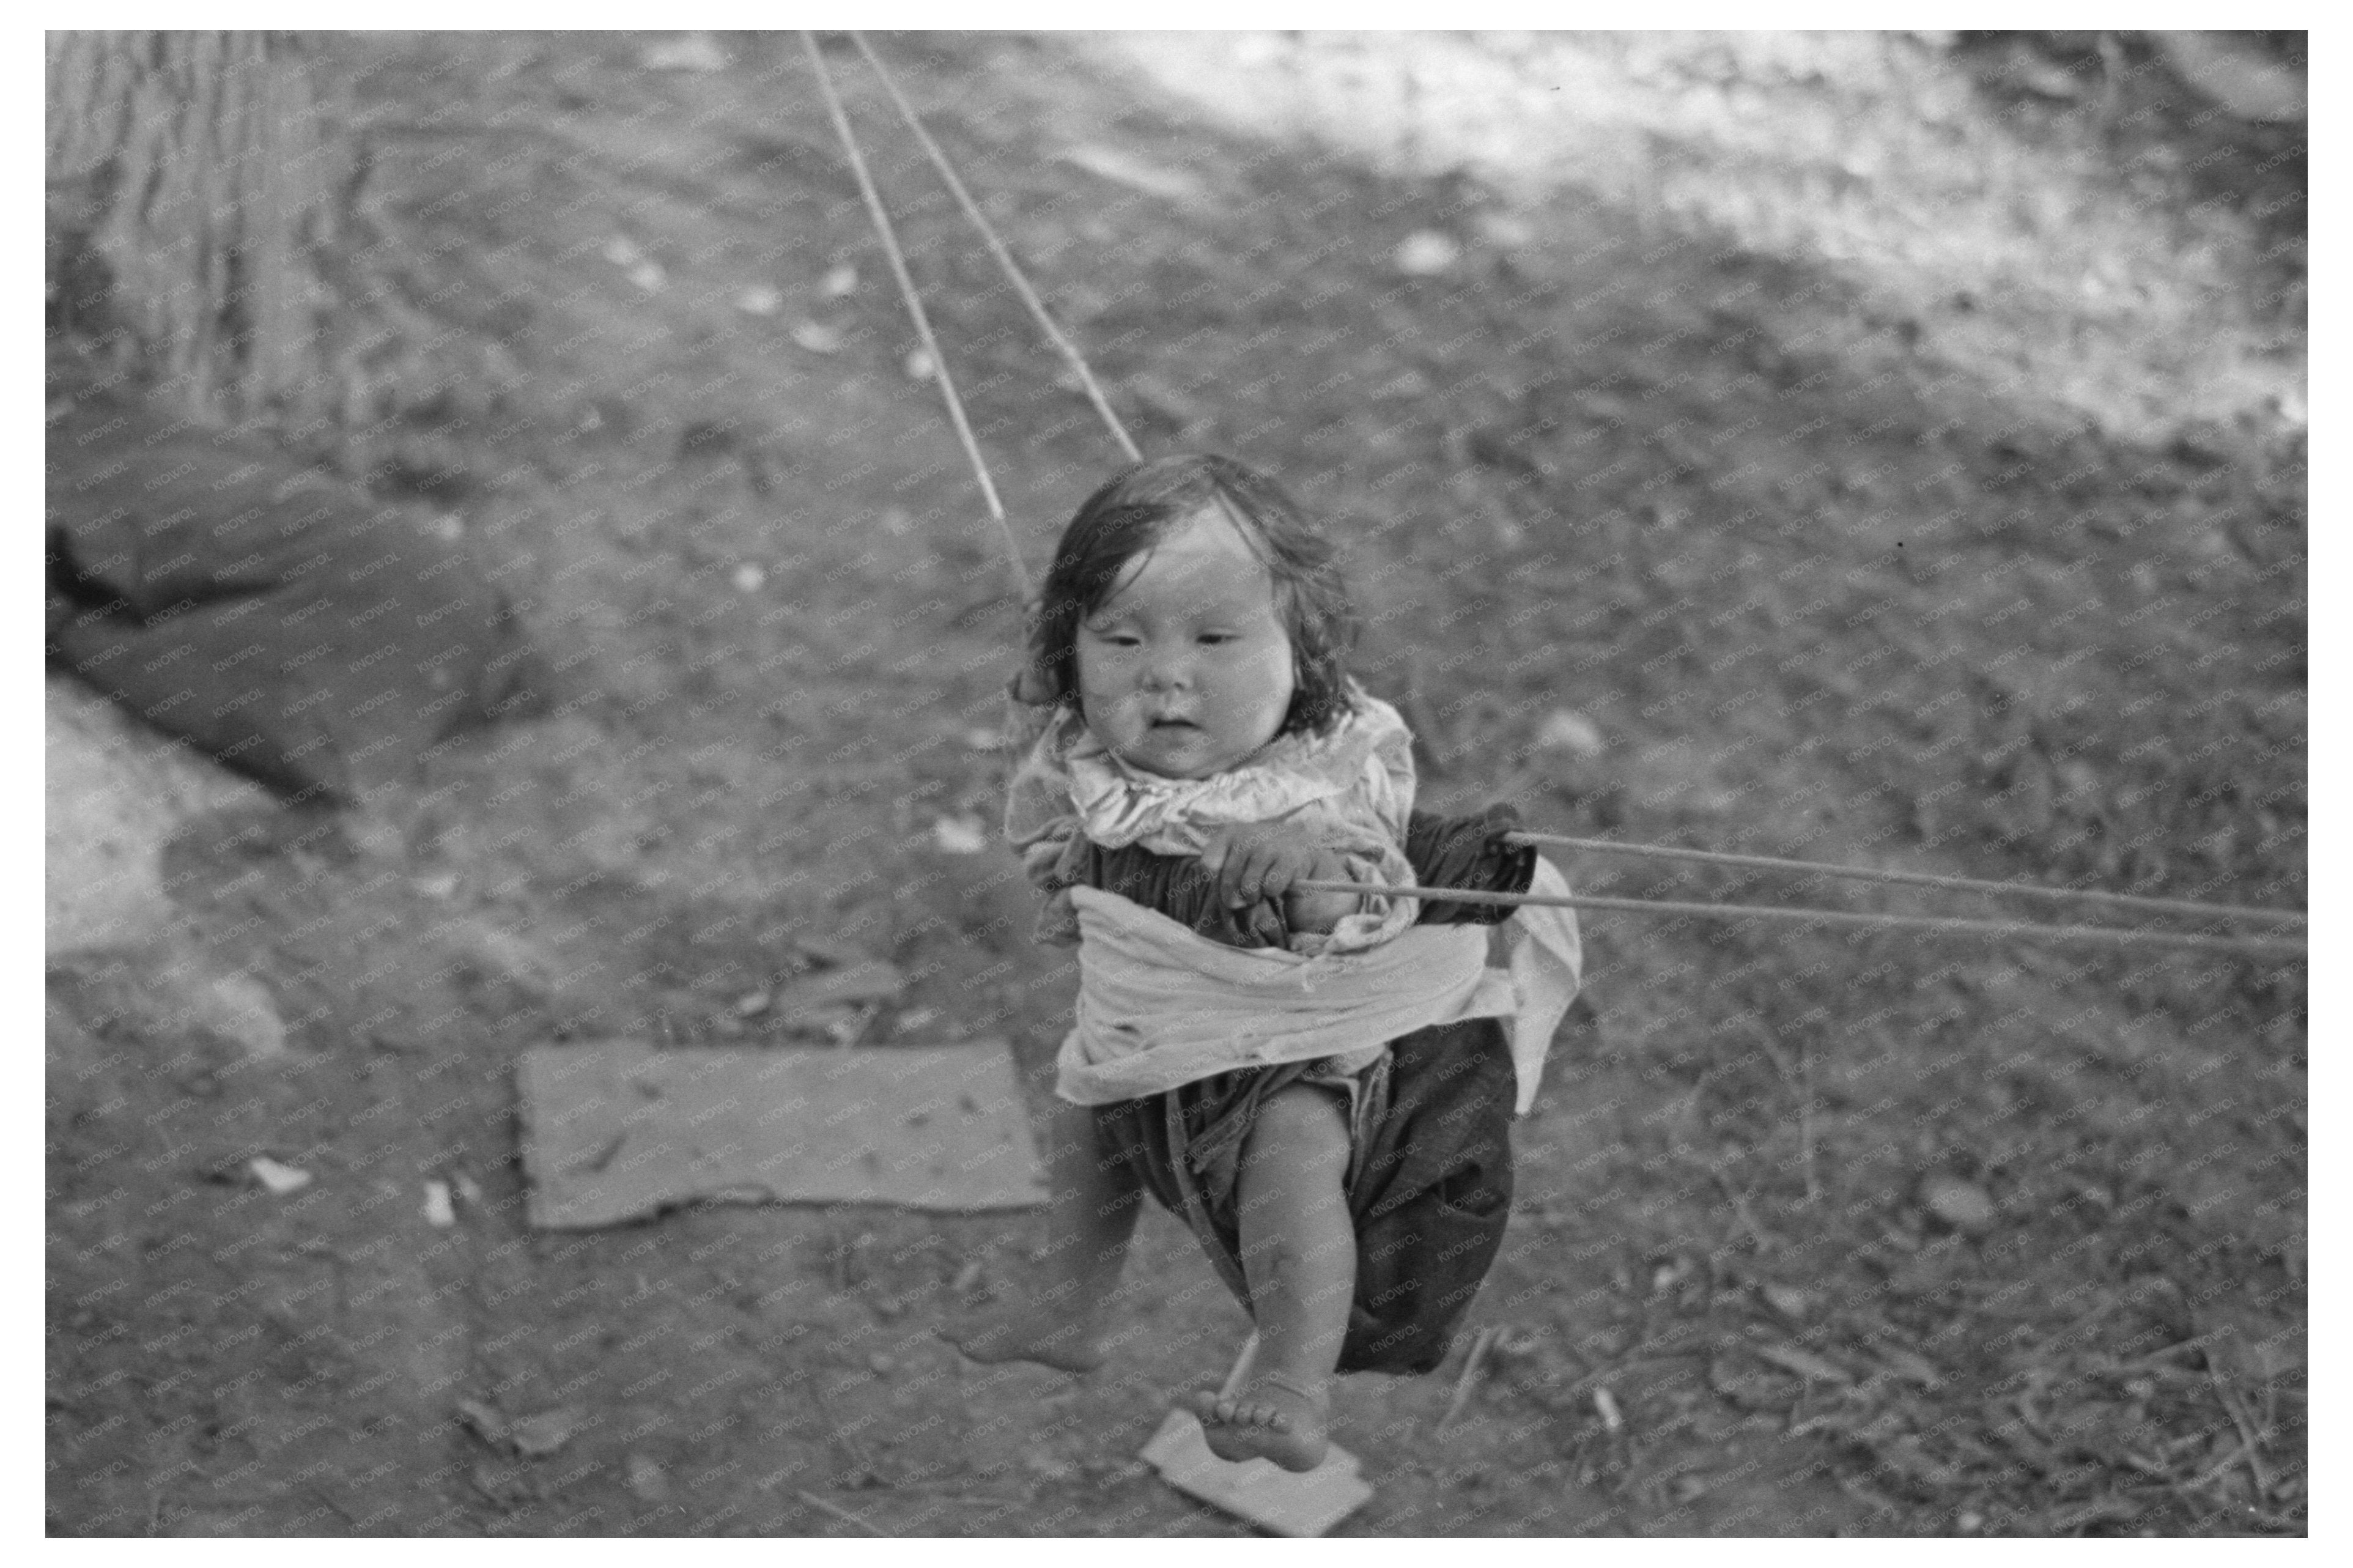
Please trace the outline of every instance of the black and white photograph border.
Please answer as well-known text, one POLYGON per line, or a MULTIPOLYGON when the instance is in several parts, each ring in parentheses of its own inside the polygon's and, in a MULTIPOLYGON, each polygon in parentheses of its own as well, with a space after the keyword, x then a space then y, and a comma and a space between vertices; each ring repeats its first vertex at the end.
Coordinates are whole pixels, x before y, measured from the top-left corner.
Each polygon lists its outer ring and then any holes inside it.
POLYGON ((239 30, 45 32, 42 1534, 69 1538, 790 1538, 865 1556, 931 1538, 2309 1539, 2309 1200, 2307 32, 1894 30, 1857 13, 1646 13, 1665 30, 1558 29, 1570 14, 1187 13, 1189 30, 1109 29, 1087 14, 847 7, 824 19, 706 6, 698 31, 586 30, 542 7, 490 6, 239 30))

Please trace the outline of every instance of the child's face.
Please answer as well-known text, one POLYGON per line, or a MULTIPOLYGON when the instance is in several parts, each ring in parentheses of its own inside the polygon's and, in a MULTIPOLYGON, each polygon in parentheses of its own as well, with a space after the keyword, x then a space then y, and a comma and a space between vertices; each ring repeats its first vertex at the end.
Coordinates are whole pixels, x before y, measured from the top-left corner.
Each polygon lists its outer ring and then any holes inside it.
POLYGON ((1082 710, 1090 731, 1124 762, 1166 778, 1192 779, 1210 777, 1246 759, 1275 737, 1288 711, 1294 686, 1293 652, 1287 630, 1277 611, 1271 578, 1235 524, 1218 508, 1207 508, 1173 527, 1158 545, 1130 562, 1111 596, 1079 627, 1076 648, 1082 710))

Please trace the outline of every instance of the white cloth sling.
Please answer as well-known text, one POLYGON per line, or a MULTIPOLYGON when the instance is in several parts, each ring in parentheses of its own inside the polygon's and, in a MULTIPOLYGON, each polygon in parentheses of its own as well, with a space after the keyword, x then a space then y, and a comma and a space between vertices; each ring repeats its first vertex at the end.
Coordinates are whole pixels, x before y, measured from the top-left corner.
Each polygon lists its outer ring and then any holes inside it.
MULTIPOLYGON (((1515 1112, 1525 1115, 1534 1102, 1554 1033, 1580 986, 1582 946, 1573 909, 1525 906, 1500 927, 1508 955, 1504 969, 1488 968, 1489 927, 1417 926, 1370 949, 1311 957, 1275 948, 1237 948, 1209 941, 1173 920, 1106 891, 1077 886, 1070 891, 1081 932, 1076 1022, 1058 1056, 1057 1094, 1074 1104, 1099 1105, 1158 1094, 1230 1070, 1346 1054, 1432 1025, 1487 1017, 1506 1018, 1517 1091, 1515 1112)), ((1531 892, 1567 896, 1569 885, 1556 868, 1539 856, 1531 892)))

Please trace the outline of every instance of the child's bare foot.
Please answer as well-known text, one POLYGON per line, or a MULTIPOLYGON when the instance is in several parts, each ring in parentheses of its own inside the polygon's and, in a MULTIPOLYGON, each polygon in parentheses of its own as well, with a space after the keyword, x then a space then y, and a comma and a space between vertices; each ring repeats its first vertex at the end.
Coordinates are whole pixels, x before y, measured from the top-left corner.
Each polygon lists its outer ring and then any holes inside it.
POLYGON ((989 1364, 1021 1359, 1072 1373, 1092 1372, 1104 1361, 1098 1324, 1090 1319, 1075 1319, 1050 1311, 1031 1302, 1005 1305, 957 1326, 938 1330, 939 1336, 972 1361, 989 1364))
POLYGON ((1240 1395, 1225 1397, 1202 1390, 1187 1397, 1183 1403, 1200 1419, 1208 1446, 1216 1456, 1231 1463, 1263 1457, 1289 1471, 1310 1472, 1324 1461, 1328 1446, 1329 1396, 1276 1372, 1261 1375, 1240 1395))

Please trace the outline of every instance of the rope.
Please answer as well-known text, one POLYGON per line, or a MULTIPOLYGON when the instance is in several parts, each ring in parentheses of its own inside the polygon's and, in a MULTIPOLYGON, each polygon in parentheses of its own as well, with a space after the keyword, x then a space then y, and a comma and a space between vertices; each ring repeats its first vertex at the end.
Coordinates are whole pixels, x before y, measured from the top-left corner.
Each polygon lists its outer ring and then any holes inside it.
POLYGON ((1027 604, 1030 597, 1030 580, 1021 551, 965 417, 962 404, 903 258, 890 220, 871 178, 813 33, 805 29, 799 34, 814 68, 822 94, 911 316, 942 391, 952 423, 970 461, 992 516, 1003 536, 1019 601, 1027 604))
POLYGON ((1635 913, 1725 918, 1759 917, 1809 923, 1883 927, 2000 936, 2027 936, 2044 940, 2087 940, 2228 951, 2302 955, 2306 949, 2300 938, 2242 937, 2153 931, 2099 926, 2063 926, 1949 916, 1912 916, 1758 906, 1702 904, 1584 895, 1563 896, 1364 884, 1317 879, 1292 883, 1293 890, 1412 896, 1449 902, 1617 910, 1635 913))
POLYGON ((1130 461, 1141 461, 1141 452, 1110 406, 1083 356, 1060 328, 1010 253, 863 35, 854 31, 849 34, 912 131, 1044 334, 1076 374, 1088 398, 1130 461))
MULTIPOLYGON (((2303 954, 2305 944, 2295 938, 2231 937, 2113 927, 1757 906, 1698 904, 1582 895, 1567 897, 1305 881, 1293 885, 1306 891, 1441 895, 1450 901, 1509 906, 1542 906, 1720 918, 1758 917, 1816 924, 1860 926, 2244 952, 2303 954)), ((2222 920, 2249 920, 2303 926, 2303 914, 2079 889, 2058 889, 2021 884, 1516 832, 1509 842, 1757 868, 1800 871, 1838 877, 1991 894, 2085 900, 2115 906, 2222 920)), ((949 415, 1004 540, 1020 599, 1029 599, 1029 575, 892 229, 812 32, 800 33, 830 116, 942 391, 949 415)), ((851 38, 1039 325, 1076 373, 1088 398, 1130 461, 1141 456, 1078 349, 1060 328, 864 35, 852 31, 851 38)))
POLYGON ((1517 831, 1507 835, 1507 842, 1528 845, 1554 844, 1594 852, 1759 868, 1809 872, 1835 877, 1936 887, 1989 894, 2093 901, 2112 906, 2215 919, 2238 919, 2304 926, 2303 913, 2120 894, 2097 890, 2056 888, 1930 874, 1852 866, 1650 844, 1640 844, 1517 831))

